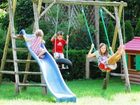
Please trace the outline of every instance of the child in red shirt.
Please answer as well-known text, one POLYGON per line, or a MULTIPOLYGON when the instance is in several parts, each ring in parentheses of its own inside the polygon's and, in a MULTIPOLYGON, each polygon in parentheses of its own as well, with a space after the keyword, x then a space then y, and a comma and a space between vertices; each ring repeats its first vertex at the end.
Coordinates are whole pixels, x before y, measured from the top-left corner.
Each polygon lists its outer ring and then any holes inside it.
POLYGON ((68 44, 68 41, 69 37, 67 34, 67 40, 64 40, 63 38, 63 34, 65 34, 61 31, 59 31, 58 33, 57 31, 57 35, 56 33, 51 39, 52 44, 53 42, 53 51, 52 49, 54 56, 55 59, 61 58, 64 58, 63 49, 66 44, 68 44))

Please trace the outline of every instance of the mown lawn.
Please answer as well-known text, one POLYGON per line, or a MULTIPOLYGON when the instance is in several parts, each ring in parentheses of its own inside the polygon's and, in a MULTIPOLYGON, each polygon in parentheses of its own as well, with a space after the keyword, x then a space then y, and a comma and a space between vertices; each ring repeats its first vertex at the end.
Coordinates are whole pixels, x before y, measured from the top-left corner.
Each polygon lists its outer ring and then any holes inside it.
POLYGON ((51 94, 45 95, 42 94, 42 89, 37 87, 36 88, 32 87, 30 87, 26 90, 28 91, 22 91, 19 95, 15 95, 14 90, 14 84, 5 82, 1 85, 0 86, 0 105, 57 105, 55 104, 60 105, 140 105, 140 85, 131 85, 131 89, 132 89, 131 93, 125 93, 125 89, 124 84, 120 78, 111 78, 108 89, 105 91, 102 90, 102 86, 103 78, 97 78, 99 79, 91 80, 78 80, 66 82, 72 91, 76 94, 77 98, 77 102, 75 103, 55 103, 54 99, 55 98, 50 95, 51 94))

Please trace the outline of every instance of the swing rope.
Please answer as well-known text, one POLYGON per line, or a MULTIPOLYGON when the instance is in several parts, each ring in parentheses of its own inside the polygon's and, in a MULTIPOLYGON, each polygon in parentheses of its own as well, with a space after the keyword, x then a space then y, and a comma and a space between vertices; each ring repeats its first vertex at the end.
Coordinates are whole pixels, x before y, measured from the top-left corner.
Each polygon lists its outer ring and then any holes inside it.
POLYGON ((100 13, 100 15, 104 29, 104 30, 106 37, 107 41, 110 51, 110 52, 112 56, 113 52, 111 48, 109 39, 107 29, 105 23, 103 13, 103 11, 100 7, 100 11, 99 9, 100 13))
POLYGON ((55 34, 57 32, 58 26, 58 21, 60 8, 58 3, 57 6, 57 12, 56 16, 55 29, 55 34))
MULTIPOLYGON (((93 40, 91 34, 90 29, 88 25, 88 21, 87 21, 86 17, 83 6, 82 9, 82 11, 84 19, 88 33, 91 43, 93 44, 93 40)), ((94 46, 94 51, 96 51, 95 47, 94 46)))
MULTIPOLYGON (((57 33, 58 25, 59 12, 60 10, 59 4, 57 4, 57 11, 55 24, 55 35, 57 33)), ((55 53, 56 51, 56 35, 55 38, 55 44, 54 42, 55 46, 55 53)))
MULTIPOLYGON (((68 26, 67 35, 69 35, 70 31, 71 23, 71 19, 73 11, 73 10, 69 5, 68 10, 68 19, 69 17, 68 26), (70 10, 71 10, 71 11, 70 12, 70 10)), ((66 48, 66 58, 68 59, 69 58, 68 53, 69 47, 69 43, 68 41, 66 48)))

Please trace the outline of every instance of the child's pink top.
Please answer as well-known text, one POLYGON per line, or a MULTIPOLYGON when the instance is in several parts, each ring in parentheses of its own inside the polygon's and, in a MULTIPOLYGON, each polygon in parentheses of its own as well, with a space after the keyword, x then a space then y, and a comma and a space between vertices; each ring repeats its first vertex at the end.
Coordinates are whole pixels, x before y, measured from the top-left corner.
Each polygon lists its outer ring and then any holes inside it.
POLYGON ((34 52, 35 53, 38 55, 42 50, 41 46, 42 40, 42 38, 40 37, 37 37, 33 38, 32 42, 30 48, 31 46, 31 48, 34 52))

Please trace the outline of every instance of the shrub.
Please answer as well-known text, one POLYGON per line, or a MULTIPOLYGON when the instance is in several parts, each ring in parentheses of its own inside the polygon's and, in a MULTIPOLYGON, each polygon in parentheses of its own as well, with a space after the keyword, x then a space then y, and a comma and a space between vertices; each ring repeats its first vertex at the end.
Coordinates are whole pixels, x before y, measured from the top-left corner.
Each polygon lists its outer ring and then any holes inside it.
MULTIPOLYGON (((84 79, 85 77, 85 69, 86 55, 88 51, 86 50, 70 50, 69 53, 69 58, 73 64, 73 68, 67 72, 68 71, 64 72, 62 70, 62 76, 65 77, 63 78, 67 80, 80 79, 84 79)), ((94 78, 100 76, 100 71, 98 70, 99 69, 93 66, 94 65, 92 62, 91 67, 91 77, 94 78)), ((29 82, 30 81, 40 82, 40 76, 32 76, 34 75, 28 77, 29 82)), ((21 53, 22 52, 18 53, 18 58, 22 59, 26 59, 27 58, 27 54, 29 54, 24 52, 21 53)), ((8 70, 12 71, 13 69, 14 71, 13 63, 6 63, 5 69, 8 70)), ((39 71, 39 68, 37 64, 34 64, 36 65, 30 67, 30 71, 39 71)), ((24 71, 25 69, 25 64, 19 64, 19 69, 20 71, 24 71)), ((5 75, 4 79, 5 78, 9 78, 9 79, 14 81, 14 76, 5 75)), ((13 56, 11 52, 9 52, 8 55, 7 59, 8 57, 8 59, 12 59, 12 55, 13 56)), ((20 76, 20 82, 23 78, 23 76, 20 76)))

